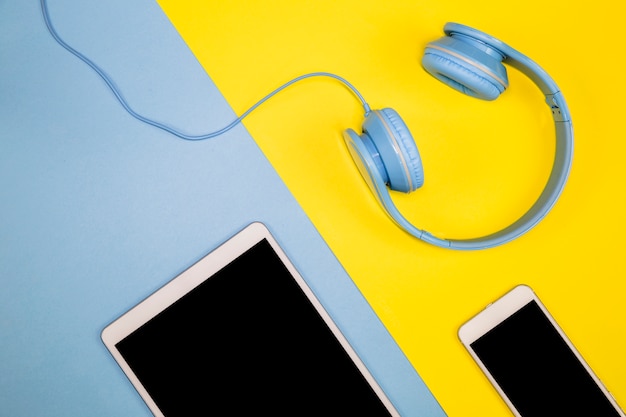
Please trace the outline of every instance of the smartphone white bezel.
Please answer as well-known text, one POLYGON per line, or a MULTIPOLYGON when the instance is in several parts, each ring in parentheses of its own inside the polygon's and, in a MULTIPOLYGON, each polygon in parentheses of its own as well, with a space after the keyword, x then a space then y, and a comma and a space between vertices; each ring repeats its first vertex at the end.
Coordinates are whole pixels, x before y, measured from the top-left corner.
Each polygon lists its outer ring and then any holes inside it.
POLYGON ((263 223, 255 222, 247 226, 193 265, 107 326, 101 333, 101 338, 105 345, 152 412, 158 417, 165 417, 116 347, 116 344, 166 308, 222 269, 257 243, 264 239, 268 241, 280 259, 342 346, 392 416, 400 416, 397 410, 326 310, 289 259, 284 251, 263 223))
POLYGON ((472 348, 471 344, 530 302, 535 301, 542 311, 583 366, 620 415, 625 415, 613 397, 593 371, 532 289, 526 285, 519 285, 489 305, 483 310, 460 327, 458 332, 458 336, 461 342, 477 364, 503 399, 515 416, 522 417, 481 360, 472 348))

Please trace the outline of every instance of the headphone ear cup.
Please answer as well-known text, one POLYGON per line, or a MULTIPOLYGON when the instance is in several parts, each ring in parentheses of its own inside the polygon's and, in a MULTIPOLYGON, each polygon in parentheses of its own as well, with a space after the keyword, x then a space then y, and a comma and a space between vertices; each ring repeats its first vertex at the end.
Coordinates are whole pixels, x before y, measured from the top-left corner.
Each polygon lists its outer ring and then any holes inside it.
POLYGON ((407 126, 395 110, 388 108, 380 110, 374 110, 369 113, 363 124, 364 140, 370 140, 379 154, 375 156, 380 160, 386 174, 387 183, 392 190, 406 192, 411 192, 422 186, 424 181, 423 168, 420 155, 414 140, 407 126))
POLYGON ((449 35, 427 45, 422 60, 422 66, 433 76, 448 85, 470 96, 486 100, 494 100, 508 87, 508 79, 506 71, 502 62, 503 56, 498 56, 496 52, 490 54, 472 44, 472 39, 455 39, 449 35))

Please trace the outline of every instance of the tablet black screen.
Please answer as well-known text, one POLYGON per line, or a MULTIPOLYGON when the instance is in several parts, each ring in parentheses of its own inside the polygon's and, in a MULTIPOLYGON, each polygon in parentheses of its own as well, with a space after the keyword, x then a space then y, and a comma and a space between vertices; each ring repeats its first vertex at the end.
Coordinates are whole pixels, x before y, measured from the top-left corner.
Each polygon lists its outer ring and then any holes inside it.
POLYGON ((121 341, 116 346, 165 416, 214 415, 257 415, 390 416, 388 411, 267 241, 263 240, 121 341))

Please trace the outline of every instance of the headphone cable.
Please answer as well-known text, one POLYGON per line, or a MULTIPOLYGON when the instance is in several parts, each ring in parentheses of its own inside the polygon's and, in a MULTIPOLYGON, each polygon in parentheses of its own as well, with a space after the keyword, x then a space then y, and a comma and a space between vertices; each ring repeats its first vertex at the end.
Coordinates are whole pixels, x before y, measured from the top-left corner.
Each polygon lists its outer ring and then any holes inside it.
POLYGON ((366 116, 370 111, 370 107, 357 89, 352 84, 342 77, 328 72, 314 72, 302 75, 297 77, 275 89, 257 102, 229 124, 222 128, 212 132, 199 135, 189 135, 172 128, 162 123, 144 116, 138 113, 130 106, 112 80, 97 64, 65 42, 57 32, 52 23, 48 9, 47 0, 41 0, 42 13, 47 29, 56 42, 86 64, 99 75, 113 93, 124 109, 134 118, 144 123, 165 131, 184 140, 193 141, 198 141, 213 138, 223 134, 232 129, 257 108, 278 93, 292 85, 305 79, 316 77, 326 77, 334 79, 345 85, 360 101, 365 111, 366 116))

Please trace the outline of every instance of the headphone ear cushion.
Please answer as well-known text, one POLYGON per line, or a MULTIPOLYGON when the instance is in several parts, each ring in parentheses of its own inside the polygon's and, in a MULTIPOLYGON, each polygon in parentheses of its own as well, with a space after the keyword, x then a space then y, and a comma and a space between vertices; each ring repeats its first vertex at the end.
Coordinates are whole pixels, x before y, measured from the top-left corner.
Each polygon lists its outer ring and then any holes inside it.
POLYGON ((422 66, 432 75, 449 86, 470 96, 486 100, 494 100, 508 87, 508 80, 505 68, 500 61, 468 43, 449 37, 445 37, 427 45, 422 60, 422 66))
POLYGON ((420 155, 414 140, 407 126, 395 110, 388 108, 380 110, 375 110, 370 113, 363 124, 364 133, 370 138, 378 151, 386 172, 389 186, 393 191, 411 192, 422 186, 424 181, 423 167, 420 155))

